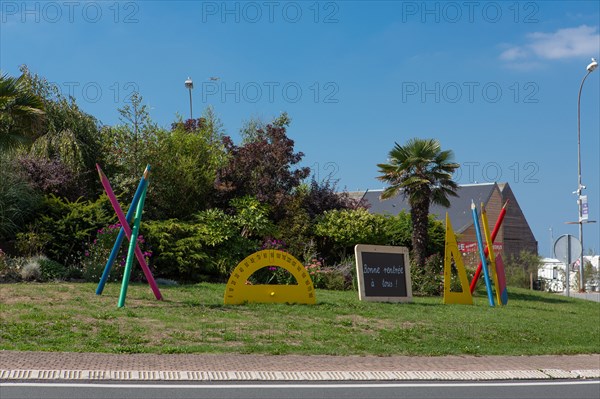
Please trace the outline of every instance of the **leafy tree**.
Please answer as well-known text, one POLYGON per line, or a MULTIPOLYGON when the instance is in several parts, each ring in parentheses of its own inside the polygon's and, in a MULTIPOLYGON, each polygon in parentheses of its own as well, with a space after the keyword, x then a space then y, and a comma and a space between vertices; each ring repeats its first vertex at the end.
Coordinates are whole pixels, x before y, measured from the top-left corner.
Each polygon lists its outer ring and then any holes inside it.
POLYGON ((442 151, 439 140, 412 138, 403 147, 397 143, 389 154, 389 163, 378 165, 382 174, 378 179, 390 185, 382 192, 381 199, 389 199, 401 194, 408 198, 413 228, 412 240, 413 256, 416 266, 424 268, 428 242, 428 233, 427 228, 430 203, 433 203, 448 207, 449 203, 448 196, 456 196, 457 185, 452 179, 452 174, 459 164, 452 162, 453 152, 449 150, 442 151))
POLYGON ((55 158, 52 159, 27 155, 24 155, 17 158, 25 181, 36 190, 46 195, 53 194, 73 201, 77 200, 86 189, 76 177, 71 169, 59 159, 55 158))
POLYGON ((268 204, 275 213, 275 220, 279 220, 282 216, 278 211, 290 197, 295 189, 310 173, 309 168, 303 168, 293 169, 305 155, 301 152, 294 152, 294 141, 286 137, 286 125, 270 124, 257 132, 257 139, 248 141, 241 146, 236 146, 229 136, 223 139, 229 162, 218 171, 215 185, 219 194, 221 205, 226 204, 233 198, 249 195, 254 196, 260 201, 268 204))
POLYGON ((171 132, 161 132, 158 137, 157 150, 150 162, 153 169, 149 204, 154 204, 155 211, 151 214, 157 218, 178 218, 189 219, 196 212, 209 208, 214 201, 215 193, 214 183, 217 171, 226 161, 224 148, 220 140, 215 139, 214 132, 205 126, 198 130, 191 132, 178 128, 171 132))
POLYGON ((177 121, 171 124, 171 131, 182 130, 192 133, 200 131, 208 131, 213 140, 218 141, 222 141, 224 134, 223 124, 219 117, 216 114, 212 106, 208 106, 203 112, 202 117, 195 119, 188 119, 184 121, 180 115, 177 116, 177 121))
MULTIPOLYGON (((388 241, 387 245, 402 246, 412 249, 412 234, 413 228, 410 214, 403 211, 396 215, 386 217, 386 233, 388 237, 388 241)), ((436 219, 434 215, 429 215, 428 220, 428 244, 426 252, 426 257, 437 254, 442 255, 444 250, 445 240, 445 230, 444 223, 436 219)))
POLYGON ((335 183, 332 183, 330 179, 327 179, 320 182, 313 178, 308 188, 304 201, 305 207, 312 219, 322 214, 327 211, 334 210, 364 208, 360 202, 351 198, 347 192, 337 192, 335 183))
POLYGON ((95 163, 100 161, 101 154, 99 140, 99 123, 94 117, 82 111, 76 103, 75 99, 71 97, 67 99, 59 92, 58 88, 36 74, 32 74, 25 65, 21 69, 26 86, 36 95, 42 99, 45 111, 45 122, 42 129, 42 134, 33 142, 29 154, 37 158, 58 159, 71 170, 76 179, 80 180, 83 187, 87 187, 87 193, 82 191, 81 196, 94 194, 99 185, 95 171, 95 163))
POLYGON ((31 220, 41 203, 41 196, 31 185, 26 182, 18 172, 18 165, 15 165, 17 161, 6 153, 0 153, 0 241, 9 240, 13 239, 18 232, 31 220))
POLYGON ((33 92, 27 84, 27 77, 24 73, 18 78, 11 77, 5 74, 0 71, 0 150, 7 150, 17 147, 22 144, 33 141, 40 133, 42 122, 45 114, 44 109, 44 104, 41 98, 33 92))
POLYGON ((102 167, 111 178, 114 191, 132 196, 141 174, 147 164, 151 162, 158 151, 158 136, 162 130, 152 121, 146 106, 143 102, 143 98, 138 92, 134 92, 131 97, 131 102, 118 109, 120 124, 112 127, 105 127, 100 131, 102 151, 104 157, 102 167))
POLYGON ((129 155, 133 158, 128 172, 134 177, 142 166, 140 159, 141 145, 148 141, 148 136, 152 134, 157 128, 152 122, 146 105, 142 103, 143 97, 137 92, 133 92, 131 98, 131 104, 126 104, 121 108, 117 109, 120 115, 120 120, 128 129, 132 141, 129 155))
POLYGON ((306 207, 309 188, 307 184, 302 184, 296 189, 291 197, 285 204, 283 208, 283 216, 277 223, 277 228, 278 232, 277 237, 287 245, 287 251, 300 260, 306 260, 307 257, 311 257, 316 250, 313 229, 315 221, 309 214, 306 207))
POLYGON ((314 234, 314 226, 319 216, 328 211, 345 209, 350 210, 358 208, 358 202, 350 198, 348 194, 336 192, 335 185, 329 180, 318 182, 313 178, 310 183, 303 183, 296 188, 293 193, 283 206, 282 216, 278 223, 278 235, 288 246, 287 250, 298 258, 307 260, 316 255, 316 242, 314 234))
MULTIPOLYGON (((242 144, 250 143, 268 139, 266 135, 266 128, 268 124, 259 118, 251 118, 243 123, 243 127, 240 130, 240 135, 242 138, 242 144)), ((291 119, 287 113, 288 112, 282 112, 278 117, 274 118, 270 125, 277 127, 282 127, 287 128, 291 123, 291 119)))
POLYGON ((146 108, 142 103, 142 97, 134 94, 132 104, 120 109, 123 124, 113 127, 103 129, 101 133, 106 162, 103 166, 116 192, 128 199, 132 197, 142 172, 147 164, 151 164, 151 171, 147 205, 145 210, 150 218, 161 219, 177 218, 190 219, 196 212, 210 207, 214 197, 214 182, 217 170, 225 161, 225 153, 222 142, 222 125, 210 107, 205 111, 202 118, 184 121, 180 119, 171 125, 171 132, 158 127, 151 121, 146 108))

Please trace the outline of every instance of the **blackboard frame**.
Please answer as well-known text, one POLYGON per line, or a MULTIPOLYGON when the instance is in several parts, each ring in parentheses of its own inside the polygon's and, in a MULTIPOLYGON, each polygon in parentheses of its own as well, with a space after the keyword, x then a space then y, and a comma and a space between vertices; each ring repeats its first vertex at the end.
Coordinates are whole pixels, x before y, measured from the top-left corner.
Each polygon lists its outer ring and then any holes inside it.
POLYGON ((356 269, 358 282, 359 300, 363 301, 384 302, 412 302, 412 284, 410 270, 409 250, 405 247, 356 244, 355 249, 356 269), (404 268, 405 284, 405 295, 378 296, 368 295, 365 284, 365 276, 363 270, 363 258, 365 253, 378 255, 385 254, 401 256, 404 268))

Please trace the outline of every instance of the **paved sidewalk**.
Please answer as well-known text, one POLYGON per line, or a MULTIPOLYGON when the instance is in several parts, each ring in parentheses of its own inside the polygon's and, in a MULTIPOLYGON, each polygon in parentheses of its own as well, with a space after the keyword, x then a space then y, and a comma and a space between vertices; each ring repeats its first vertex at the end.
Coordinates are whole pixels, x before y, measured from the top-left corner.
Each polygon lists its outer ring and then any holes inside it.
MULTIPOLYGON (((573 289, 570 293, 570 296, 575 298, 588 300, 591 301, 600 302, 600 292, 588 292, 582 293, 576 292, 575 293, 573 289)), ((566 296, 566 292, 562 292, 561 295, 566 296)))
POLYGON ((143 354, 120 355, 112 354, 0 351, 0 380, 106 380, 207 381, 250 381, 254 380, 277 381, 395 380, 482 380, 576 378, 600 378, 600 354, 567 356, 459 356, 425 357, 393 356, 389 357, 359 356, 344 357, 328 356, 303 356, 291 355, 277 356, 255 355, 165 355, 143 354))

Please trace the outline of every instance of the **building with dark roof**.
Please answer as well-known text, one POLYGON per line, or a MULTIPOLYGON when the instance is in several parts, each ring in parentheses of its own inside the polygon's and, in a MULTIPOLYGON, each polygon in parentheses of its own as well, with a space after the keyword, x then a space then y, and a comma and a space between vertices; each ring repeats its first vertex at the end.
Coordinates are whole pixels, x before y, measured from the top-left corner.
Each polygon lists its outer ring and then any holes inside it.
MULTIPOLYGON (((451 207, 447 208, 434 204, 430 205, 430 213, 436 216, 438 220, 444 221, 446 212, 448 212, 457 237, 459 248, 464 254, 475 253, 477 249, 477 243, 471 210, 472 199, 480 210, 480 203, 485 204, 491 231, 504 203, 508 200, 505 218, 494 243, 495 253, 502 253, 504 258, 517 255, 524 250, 538 254, 538 244, 511 188, 508 183, 485 183, 478 184, 461 185, 457 191, 458 197, 449 197, 451 207)), ((386 200, 380 200, 380 196, 383 190, 369 190, 362 192, 351 192, 351 196, 356 199, 363 199, 368 205, 369 212, 386 215, 396 215, 403 211, 410 213, 410 208, 408 202, 402 195, 386 200)))

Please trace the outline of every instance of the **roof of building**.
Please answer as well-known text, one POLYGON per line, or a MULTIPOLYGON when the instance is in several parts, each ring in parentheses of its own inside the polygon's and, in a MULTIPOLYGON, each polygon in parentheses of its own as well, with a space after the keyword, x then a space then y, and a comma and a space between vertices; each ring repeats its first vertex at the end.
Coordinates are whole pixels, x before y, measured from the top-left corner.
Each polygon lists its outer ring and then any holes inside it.
MULTIPOLYGON (((473 222, 471 210, 471 199, 477 204, 482 202, 486 204, 496 187, 500 190, 499 184, 494 183, 476 184, 460 185, 457 191, 458 197, 449 197, 450 205, 449 209, 433 203, 430 207, 430 213, 435 215, 438 219, 443 220, 447 211, 449 215, 456 232, 459 233, 467 229, 473 222)), ((387 200, 380 200, 380 196, 383 190, 369 190, 365 191, 348 193, 355 199, 364 199, 369 203, 369 212, 380 214, 397 215, 402 211, 409 212, 410 208, 407 200, 402 194, 387 200)), ((502 188, 506 187, 507 183, 502 183, 502 188)))

